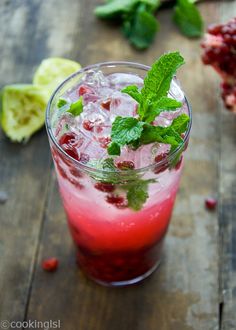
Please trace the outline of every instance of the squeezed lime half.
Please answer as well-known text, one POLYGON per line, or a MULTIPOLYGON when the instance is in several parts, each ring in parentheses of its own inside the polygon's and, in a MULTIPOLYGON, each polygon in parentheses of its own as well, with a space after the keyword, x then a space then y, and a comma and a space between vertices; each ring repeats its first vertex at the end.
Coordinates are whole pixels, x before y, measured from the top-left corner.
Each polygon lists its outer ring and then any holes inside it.
POLYGON ((47 104, 48 100, 48 96, 43 89, 37 86, 28 84, 17 84, 13 85, 8 85, 3 88, 2 93, 2 101, 1 122, 2 128, 6 135, 13 141, 18 142, 27 141, 31 136, 35 132, 42 127, 44 123, 45 111, 47 104))
POLYGON ((35 73, 33 79, 33 84, 43 87, 47 91, 49 96, 50 96, 57 86, 63 82, 68 76, 77 71, 81 68, 80 64, 74 61, 68 59, 60 58, 49 58, 42 61, 35 73))

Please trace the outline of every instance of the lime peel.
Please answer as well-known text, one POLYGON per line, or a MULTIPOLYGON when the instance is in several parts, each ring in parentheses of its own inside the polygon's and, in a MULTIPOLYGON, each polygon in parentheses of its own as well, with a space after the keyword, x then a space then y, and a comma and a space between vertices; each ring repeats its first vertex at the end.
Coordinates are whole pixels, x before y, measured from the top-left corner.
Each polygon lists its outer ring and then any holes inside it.
POLYGON ((13 141, 17 142, 21 142, 24 140, 28 140, 31 135, 36 131, 42 127, 44 123, 45 111, 47 104, 48 99, 47 94, 43 89, 37 86, 32 85, 28 84, 16 84, 14 85, 8 85, 4 87, 2 95, 2 105, 1 122, 2 128, 6 135, 13 141))

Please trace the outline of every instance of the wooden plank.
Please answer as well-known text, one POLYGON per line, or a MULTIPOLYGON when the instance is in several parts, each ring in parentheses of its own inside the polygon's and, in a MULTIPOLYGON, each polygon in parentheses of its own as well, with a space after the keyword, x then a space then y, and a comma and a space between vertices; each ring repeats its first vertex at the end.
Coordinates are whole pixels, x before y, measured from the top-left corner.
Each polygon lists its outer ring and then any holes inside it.
MULTIPOLYGON (((90 330, 130 330, 167 330, 218 329, 218 252, 217 247, 218 229, 216 213, 207 212, 204 208, 204 198, 215 191, 217 187, 218 132, 217 99, 212 97, 216 92, 215 75, 201 64, 199 41, 190 41, 179 35, 172 23, 169 9, 158 14, 162 28, 153 46, 145 52, 134 51, 123 38, 117 29, 95 19, 92 14, 92 10, 99 1, 80 1, 80 17, 70 17, 70 24, 77 22, 74 30, 70 31, 74 46, 70 54, 78 54, 83 65, 106 60, 131 60, 149 64, 164 51, 179 49, 184 54, 187 63, 180 75, 194 110, 194 121, 191 144, 188 152, 183 179, 165 249, 164 259, 161 268, 150 278, 142 284, 132 287, 121 289, 104 288, 89 281, 81 274, 74 261, 74 250, 67 230, 64 213, 58 195, 54 175, 51 181, 40 250, 26 318, 39 320, 60 319, 63 329, 90 330), (50 274, 43 272, 40 266, 42 258, 56 255, 60 260, 60 267, 56 273, 50 274)), ((62 0, 53 1, 43 2, 44 16, 53 10, 55 17, 61 12, 60 20, 67 20, 68 11, 63 11, 64 6, 69 8, 73 1, 67 1, 65 5, 62 0)), ((203 3, 200 7, 207 22, 218 20, 218 11, 213 3, 203 3)), ((57 19, 50 22, 52 31, 59 25, 57 19)), ((57 48, 57 41, 55 37, 53 47, 57 48)))
MULTIPOLYGON (((47 140, 43 129, 26 145, 18 145, 12 143, 0 132, 0 153, 1 157, 0 168, 0 190, 7 192, 9 198, 6 203, 0 205, 0 221, 1 225, 0 238, 0 253, 1 257, 0 270, 0 319, 23 320, 28 293, 40 229, 49 175, 50 159, 49 153, 45 145, 47 140)), ((0 54, 1 59, 0 68, 1 73, 0 82, 1 86, 10 83, 22 82, 27 83, 31 81, 34 67, 39 59, 40 53, 36 52, 37 44, 41 35, 37 34, 37 25, 34 20, 38 2, 2 1, 0 8, 1 27, 0 38, 1 45, 0 54)), ((42 41, 42 50, 46 46, 42 41)))
MULTIPOLYGON (((9 198, 5 204, 0 204, 0 221, 1 225, 0 238, 0 320, 6 319, 20 321, 24 319, 33 272, 35 255, 36 256, 46 197, 51 159, 45 129, 38 133, 25 145, 12 144, 0 131, 0 153, 1 157, 0 168, 0 190, 6 192, 9 198)), ((0 40, 1 44, 0 53, 1 60, 0 67, 1 74, 0 81, 1 86, 10 83, 30 83, 35 68, 43 58, 52 55, 64 55, 64 51, 69 55, 71 42, 66 32, 71 33, 68 28, 63 32, 66 23, 69 27, 71 22, 67 23, 61 21, 55 32, 50 27, 50 17, 52 13, 47 12, 47 28, 44 28, 43 7, 40 0, 29 0, 23 1, 17 0, 11 1, 1 0, 0 17, 1 25, 0 40), (56 37, 58 41, 57 49, 53 49, 53 41, 56 37)), ((74 6, 75 12, 73 21, 76 25, 75 17, 78 7, 74 6)), ((60 22, 60 10, 57 15, 60 22)), ((67 9, 61 6, 59 10, 67 9)))
MULTIPOLYGON (((236 178, 235 174, 236 164, 236 155, 235 151, 236 141, 236 115, 228 112, 222 104, 221 108, 220 119, 221 129, 220 152, 221 159, 220 160, 219 174, 220 178, 219 203, 220 215, 219 219, 220 229, 220 250, 221 258, 220 262, 221 270, 220 275, 221 308, 221 330, 232 330, 236 328, 236 317, 235 313, 236 309, 236 221, 236 178)), ((229 4, 222 4, 221 13, 221 22, 224 23, 236 15, 236 1, 229 4)))

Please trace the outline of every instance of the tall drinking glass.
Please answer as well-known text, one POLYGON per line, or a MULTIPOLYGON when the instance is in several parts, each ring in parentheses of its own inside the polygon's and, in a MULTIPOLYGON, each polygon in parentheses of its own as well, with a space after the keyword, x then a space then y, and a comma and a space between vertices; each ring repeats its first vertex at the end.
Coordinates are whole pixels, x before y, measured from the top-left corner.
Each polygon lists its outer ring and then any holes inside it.
POLYGON ((110 124, 116 115, 131 116, 137 114, 137 103, 127 95, 118 92, 124 87, 134 83, 142 87, 144 77, 150 68, 140 64, 125 62, 106 62, 87 67, 72 75, 59 86, 52 96, 47 108, 46 123, 50 146, 56 170, 59 187, 71 234, 77 249, 78 262, 84 273, 97 282, 106 285, 117 286, 133 284, 142 280, 152 273, 158 266, 160 262, 162 246, 168 229, 183 166, 183 155, 188 143, 191 124, 191 111, 187 101, 176 79, 172 80, 169 95, 174 98, 183 102, 182 108, 172 112, 164 112, 157 119, 157 125, 168 126, 181 112, 190 115, 190 123, 186 131, 183 135, 183 144, 177 149, 171 152, 166 145, 155 143, 148 145, 142 146, 135 150, 125 147, 120 156, 115 159, 107 155, 107 146, 109 142, 110 124), (82 95, 85 110, 81 115, 75 118, 61 107, 58 108, 58 100, 65 99, 73 102, 82 95), (179 151, 183 151, 182 156, 178 158, 179 151), (132 207, 129 206, 132 199, 132 207))

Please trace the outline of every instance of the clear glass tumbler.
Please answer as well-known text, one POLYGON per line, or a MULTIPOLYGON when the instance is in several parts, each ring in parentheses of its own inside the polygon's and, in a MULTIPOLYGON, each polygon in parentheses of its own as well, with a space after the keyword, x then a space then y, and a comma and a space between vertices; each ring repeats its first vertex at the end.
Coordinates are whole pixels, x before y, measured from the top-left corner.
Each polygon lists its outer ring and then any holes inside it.
MULTIPOLYGON (((139 169, 131 169, 127 171, 118 171, 95 169, 84 162, 76 160, 61 147, 55 135, 58 124, 54 117, 56 106, 60 97, 79 84, 82 80, 86 82, 86 75, 90 70, 99 69, 106 75, 113 73, 131 73, 143 78, 146 74, 150 67, 139 64, 126 62, 106 62, 87 67, 72 75, 59 86, 52 96, 47 108, 46 119, 46 125, 52 154, 56 170, 61 195, 71 234, 77 248, 77 260, 84 273, 97 282, 104 285, 117 286, 128 285, 141 281, 153 272, 159 266, 163 243, 169 224, 178 188, 183 165, 183 155, 174 167, 170 167, 179 151, 187 149, 191 124, 191 120, 183 139, 183 144, 166 158, 139 169), (148 186, 148 198, 141 210, 135 211, 127 207, 123 188, 135 179, 140 180, 154 180, 148 186), (116 178, 116 182, 108 182, 111 175, 116 178), (119 194, 114 193, 119 190, 119 194)), ((191 116, 191 111, 187 101, 184 96, 184 112, 191 116)))

